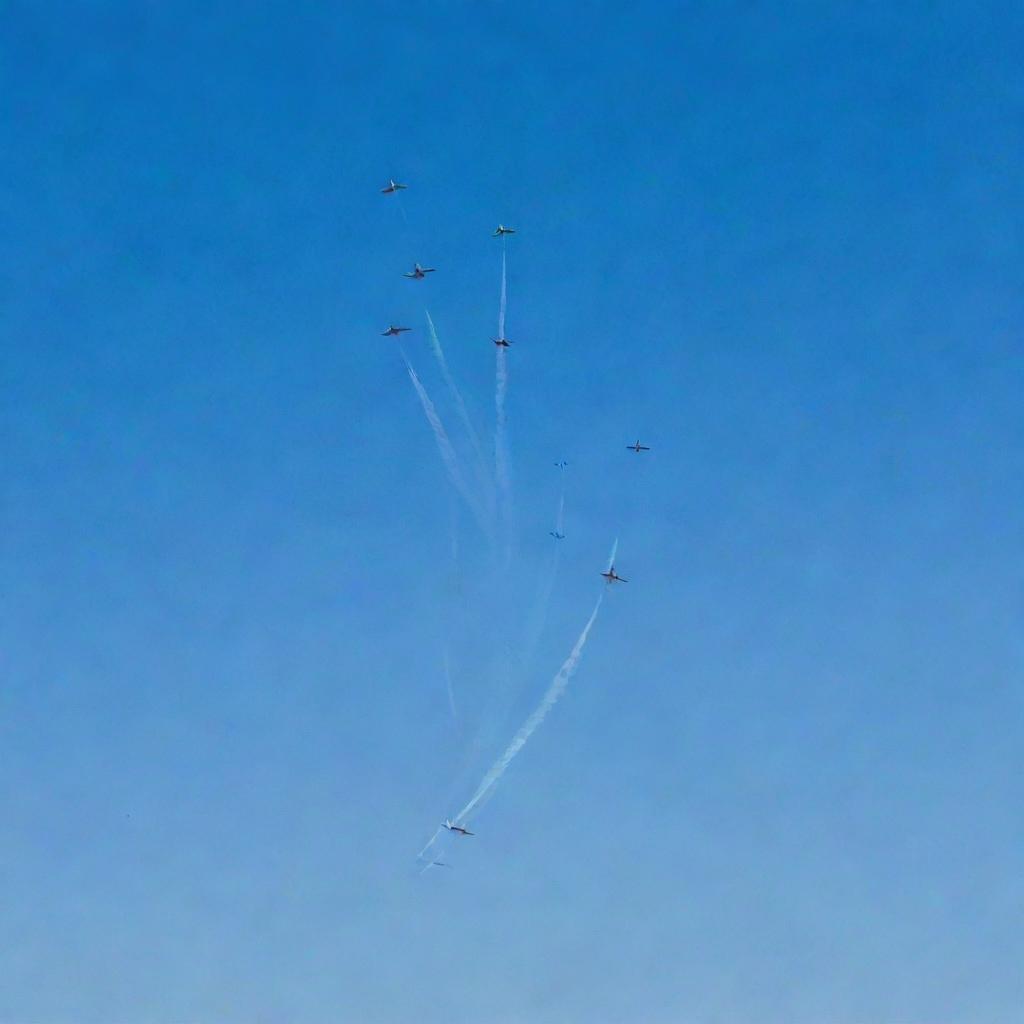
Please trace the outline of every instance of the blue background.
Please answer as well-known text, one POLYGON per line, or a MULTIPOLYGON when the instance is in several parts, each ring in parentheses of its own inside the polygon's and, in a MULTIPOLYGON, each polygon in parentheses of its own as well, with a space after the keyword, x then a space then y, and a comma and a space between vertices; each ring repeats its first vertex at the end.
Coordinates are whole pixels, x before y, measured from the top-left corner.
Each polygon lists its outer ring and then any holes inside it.
POLYGON ((1016 4, 838 2, 217 4, 177 3, 5 3, 0 59, 0 452, 0 1020, 7 1022, 683 1022, 971 1024, 1017 1020, 1024 1000, 1022 724, 1022 155, 1024 17, 1016 4), (424 294, 478 427, 491 443, 500 220, 511 225, 508 323, 514 518, 493 547, 455 500, 386 323, 413 325, 405 347, 467 457, 425 339, 424 294), (628 584, 608 594, 572 687, 517 759, 446 869, 417 875, 412 858, 443 816, 457 811, 566 657, 593 604, 613 537, 628 584), (566 459, 566 539, 535 659, 521 639, 550 559, 560 457, 566 459), (413 259, 440 269, 424 283, 400 278, 413 259), (451 720, 442 665, 447 647, 459 713, 451 720), (391 175, 411 185, 401 197, 378 194, 391 175), (639 435, 653 450, 640 458, 623 449, 639 435))

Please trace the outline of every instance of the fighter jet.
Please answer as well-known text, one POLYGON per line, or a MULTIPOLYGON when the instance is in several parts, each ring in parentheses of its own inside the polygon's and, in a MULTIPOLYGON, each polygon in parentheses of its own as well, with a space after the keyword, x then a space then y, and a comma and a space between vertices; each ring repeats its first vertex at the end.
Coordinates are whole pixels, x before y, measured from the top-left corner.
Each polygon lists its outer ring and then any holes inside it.
POLYGON ((651 449, 647 446, 641 445, 639 439, 633 445, 629 445, 625 447, 639 453, 641 451, 648 451, 651 449))
POLYGON ((564 469, 568 464, 566 460, 561 460, 554 463, 557 468, 564 469))
POLYGON ((388 329, 382 332, 382 336, 398 336, 403 332, 411 331, 413 329, 402 326, 389 325, 388 329))
POLYGON ((499 224, 495 231, 493 233, 492 237, 496 237, 516 233, 515 229, 499 224))
POLYGON ((507 339, 503 338, 497 338, 492 340, 496 346, 504 348, 510 347, 511 342, 507 339))
POLYGON ((389 179, 389 184, 380 190, 384 194, 394 193, 400 190, 405 190, 408 186, 404 184, 398 183, 392 179, 389 179))
POLYGON ((615 571, 614 565, 611 565, 607 571, 600 573, 605 578, 607 583, 611 584, 617 582, 629 582, 624 578, 620 577, 615 571))
POLYGON ((466 837, 474 836, 475 834, 467 830, 467 829, 452 822, 447 818, 444 823, 444 827, 449 831, 466 837))
POLYGON ((558 540, 565 539, 565 534, 555 530, 549 532, 549 535, 558 540))
POLYGON ((413 271, 405 273, 404 276, 411 279, 423 279, 425 275, 436 271, 434 268, 424 268, 416 262, 413 271))

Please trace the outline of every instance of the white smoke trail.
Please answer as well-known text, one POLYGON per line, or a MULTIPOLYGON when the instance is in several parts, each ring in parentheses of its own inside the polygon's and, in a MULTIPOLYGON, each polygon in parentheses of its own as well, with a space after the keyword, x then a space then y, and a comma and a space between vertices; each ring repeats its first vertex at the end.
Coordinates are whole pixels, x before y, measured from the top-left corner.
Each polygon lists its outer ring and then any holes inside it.
POLYGON ((490 505, 493 501, 492 487, 486 469, 486 464, 480 439, 470 417, 461 393, 451 373, 439 338, 429 310, 424 307, 432 349, 444 380, 457 410, 473 449, 476 461, 476 471, 490 505))
POLYGON ((495 400, 496 422, 495 449, 495 470, 498 483, 506 503, 509 488, 506 431, 507 418, 506 411, 506 397, 508 377, 505 347, 498 346, 496 356, 496 385, 495 400))
POLYGON ((609 571, 613 568, 615 559, 617 554, 617 550, 619 541, 618 537, 616 537, 613 544, 607 567, 607 571, 609 571))
POLYGON ((489 524, 474 496, 467 487, 460 470, 455 452, 434 405, 417 375, 403 349, 402 355, 411 381, 417 393, 429 424, 434 434, 440 455, 453 485, 476 517, 481 528, 486 534, 490 534, 489 524))
MULTIPOLYGON (((495 451, 495 471, 497 482, 506 506, 509 488, 508 473, 508 460, 506 442, 506 417, 505 402, 508 379, 506 355, 506 347, 498 345, 497 349, 496 362, 496 387, 495 400, 496 422, 495 451)), ((504 340, 507 303, 507 263, 505 247, 505 240, 503 235, 501 283, 498 322, 498 340, 504 340)))
POLYGON ((502 242, 503 247, 502 256, 502 269, 498 324, 498 339, 504 338, 505 325, 507 302, 507 263, 504 236, 502 242))
POLYGON ((461 823, 466 821, 471 813, 493 789, 515 757, 547 716, 551 709, 563 694, 577 667, 604 596, 602 591, 588 620, 569 655, 555 676, 537 707, 521 726, 504 752, 483 778, 474 795, 454 820, 461 823))
MULTIPOLYGON (((512 556, 511 491, 507 437, 506 397, 508 383, 507 348, 498 345, 496 360, 495 412, 496 416, 495 437, 495 475, 498 492, 501 525, 506 537, 506 562, 510 561, 512 556)), ((498 321, 498 339, 504 339, 507 304, 507 261, 504 235, 502 241, 502 264, 500 297, 498 321)))
POLYGON ((433 847, 437 840, 444 830, 444 826, 439 826, 435 832, 419 853, 416 858, 418 862, 423 859, 425 853, 433 847))

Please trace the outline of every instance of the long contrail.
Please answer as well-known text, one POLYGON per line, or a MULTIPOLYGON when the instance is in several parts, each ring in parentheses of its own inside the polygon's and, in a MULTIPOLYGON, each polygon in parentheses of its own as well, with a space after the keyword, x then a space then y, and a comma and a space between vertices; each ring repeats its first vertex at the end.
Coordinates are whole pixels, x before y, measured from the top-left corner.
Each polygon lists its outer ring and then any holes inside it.
POLYGON ((439 453, 453 485, 476 517, 483 531, 490 535, 489 524, 473 495, 468 488, 460 471, 456 454, 435 407, 403 349, 402 355, 411 381, 418 395, 426 417, 435 437, 439 453))
POLYGON ((492 487, 488 477, 483 450, 479 436, 473 424, 461 393, 451 373, 439 338, 429 310, 425 306, 424 310, 427 320, 432 349, 444 380, 474 451, 476 462, 476 470, 482 487, 487 494, 489 503, 493 504, 492 487))
POLYGON ((485 775, 472 798, 459 813, 454 821, 462 823, 494 788, 513 760, 535 731, 544 721, 551 709, 563 694, 575 672, 604 597, 603 589, 591 614, 568 657, 556 674, 539 704, 519 729, 504 752, 485 775))
MULTIPOLYGON (((508 371, 505 347, 498 345, 496 355, 495 412, 496 416, 495 439, 495 475, 501 501, 503 525, 504 529, 509 529, 510 499, 509 461, 507 446, 507 426, 506 399, 508 380, 508 371)), ((504 339, 507 302, 507 261, 503 235, 501 285, 498 324, 498 339, 504 339)))
POLYGON ((508 471, 508 458, 506 436, 507 415, 506 410, 506 397, 508 378, 506 355, 506 348, 498 346, 496 356, 496 383, 495 400, 496 422, 495 449, 495 467, 496 477, 504 499, 507 498, 509 488, 508 471))
POLYGON ((499 339, 504 338, 505 323, 507 303, 507 265, 505 244, 503 235, 502 266, 501 285, 499 309, 498 330, 498 335, 499 339))

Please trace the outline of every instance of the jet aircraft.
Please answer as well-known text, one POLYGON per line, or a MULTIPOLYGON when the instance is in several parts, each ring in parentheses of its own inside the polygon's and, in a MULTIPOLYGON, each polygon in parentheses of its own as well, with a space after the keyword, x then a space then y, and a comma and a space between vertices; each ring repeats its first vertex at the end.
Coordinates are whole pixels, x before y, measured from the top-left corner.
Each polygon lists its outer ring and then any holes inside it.
POLYGON ((499 347, 505 348, 509 347, 511 343, 508 339, 502 338, 493 339, 494 344, 499 347))
POLYGON ((555 530, 549 532, 549 535, 558 540, 565 539, 565 534, 555 530))
POLYGON ((423 279, 426 274, 435 272, 435 268, 424 268, 416 262, 413 270, 404 274, 405 278, 416 279, 423 279))
POLYGON ((402 326, 389 325, 388 329, 382 332, 382 336, 397 336, 401 333, 410 331, 413 329, 402 326))
POLYGON ((628 582, 628 580, 618 575, 615 570, 614 565, 611 565, 607 571, 601 573, 601 574, 609 584, 617 582, 628 582))
POLYGON ((465 828, 452 822, 447 818, 444 823, 444 827, 449 831, 464 836, 473 836, 476 834, 469 831, 465 828))
POLYGON ((639 439, 632 445, 627 445, 626 447, 636 452, 644 451, 648 451, 650 450, 649 446, 641 445, 639 439))
POLYGON ((380 190, 384 194, 394 193, 400 190, 405 190, 408 186, 404 184, 398 183, 392 179, 389 179, 389 184, 380 190))
POLYGON ((516 233, 514 228, 507 227, 503 225, 499 224, 492 236, 493 237, 503 236, 503 235, 516 233))

